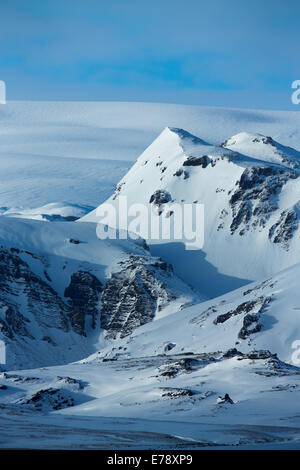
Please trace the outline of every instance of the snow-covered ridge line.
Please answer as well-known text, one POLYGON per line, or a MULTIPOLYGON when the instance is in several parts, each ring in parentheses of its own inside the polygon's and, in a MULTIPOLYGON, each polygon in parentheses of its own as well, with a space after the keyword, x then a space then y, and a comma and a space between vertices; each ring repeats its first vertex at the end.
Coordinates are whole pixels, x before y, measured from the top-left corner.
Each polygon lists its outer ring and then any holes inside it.
MULTIPOLYGON (((249 280, 263 278, 289 266, 300 260, 300 250, 295 247, 299 245, 299 204, 300 194, 299 171, 300 153, 288 147, 282 146, 270 137, 257 134, 239 133, 218 146, 210 144, 184 130, 176 128, 165 128, 161 133, 140 156, 130 170, 119 182, 114 193, 105 203, 111 204, 118 211, 118 196, 126 197, 128 206, 139 202, 151 210, 152 206, 159 204, 158 217, 166 217, 168 203, 192 204, 201 203, 205 205, 205 240, 203 250, 194 252, 193 256, 186 251, 184 242, 180 244, 174 240, 147 241, 153 253, 164 258, 175 266, 175 271, 189 283, 209 296, 213 297, 244 284, 249 280), (252 256, 248 255, 250 249, 252 256)), ((99 220, 96 209, 79 220, 94 222, 99 220)))

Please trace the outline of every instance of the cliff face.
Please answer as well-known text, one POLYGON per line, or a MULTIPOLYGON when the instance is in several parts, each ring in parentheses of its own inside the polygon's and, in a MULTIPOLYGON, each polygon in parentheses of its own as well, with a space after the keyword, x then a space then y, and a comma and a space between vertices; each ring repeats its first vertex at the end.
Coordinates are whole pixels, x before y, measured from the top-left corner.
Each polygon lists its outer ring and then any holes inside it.
POLYGON ((80 359, 94 352, 100 334, 104 331, 104 336, 110 340, 129 334, 137 327, 151 321, 167 308, 170 313, 192 300, 193 296, 198 299, 187 286, 174 275, 171 267, 157 258, 152 257, 141 241, 115 240, 104 241, 97 239, 96 232, 90 224, 58 223, 54 224, 10 219, 1 225, 0 220, 0 234, 4 230, 8 239, 0 248, 0 339, 6 343, 7 363, 4 368, 18 368, 65 363, 80 359), (19 233, 25 233, 25 239, 21 243, 25 248, 11 245, 15 241, 13 227, 19 233), (27 236, 30 236, 31 250, 27 249, 27 236), (56 236, 55 246, 50 246, 49 239, 52 243, 56 236))
POLYGON ((99 301, 101 297, 102 287, 102 283, 97 278, 97 277, 90 273, 85 271, 78 271, 73 273, 71 277, 70 283, 64 292, 64 296, 69 299, 71 325, 76 332, 82 335, 86 335, 85 328, 86 321, 88 316, 90 316, 92 328, 96 327, 99 314, 99 301))
POLYGON ((120 333, 121 337, 127 336, 137 327, 149 322, 154 318, 157 311, 160 311, 176 298, 157 275, 166 275, 172 277, 173 274, 171 268, 163 262, 157 262, 147 266, 145 265, 140 257, 132 256, 121 271, 113 274, 106 284, 102 296, 101 323, 101 327, 107 330, 108 336, 114 338, 120 333))

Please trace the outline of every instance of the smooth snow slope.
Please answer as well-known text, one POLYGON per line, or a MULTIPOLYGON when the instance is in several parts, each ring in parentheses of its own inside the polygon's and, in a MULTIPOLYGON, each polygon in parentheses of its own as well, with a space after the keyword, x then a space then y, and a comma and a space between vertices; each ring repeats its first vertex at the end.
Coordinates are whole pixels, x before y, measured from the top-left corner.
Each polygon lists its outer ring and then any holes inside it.
POLYGON ((35 156, 30 153, 26 154, 11 154, 0 151, 0 166, 1 170, 0 183, 0 208, 2 213, 8 210, 20 213, 25 210, 32 210, 48 204, 58 203, 61 208, 66 205, 75 204, 82 206, 97 206, 99 199, 102 200, 109 196, 114 189, 116 183, 130 167, 130 163, 121 161, 55 157, 50 155, 35 156))

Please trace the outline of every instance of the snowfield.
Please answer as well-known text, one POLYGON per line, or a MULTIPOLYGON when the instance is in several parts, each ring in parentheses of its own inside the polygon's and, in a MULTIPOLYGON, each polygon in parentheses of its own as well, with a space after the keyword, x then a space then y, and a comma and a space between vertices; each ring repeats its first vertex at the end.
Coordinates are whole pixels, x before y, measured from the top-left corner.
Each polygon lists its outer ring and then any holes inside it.
POLYGON ((6 344, 6 363, 0 364, 0 448, 95 449, 300 449, 299 401, 300 397, 300 302, 299 291, 300 259, 299 241, 300 235, 300 118, 297 112, 260 111, 142 103, 70 103, 12 102, 0 107, 1 164, 0 205, 0 339, 6 344), (188 250, 186 241, 130 239, 121 225, 118 239, 99 240, 96 233, 100 209, 106 201, 118 209, 119 196, 126 196, 129 203, 141 203, 156 213, 157 220, 175 217, 170 211, 174 203, 205 204, 205 236, 203 249, 188 250))

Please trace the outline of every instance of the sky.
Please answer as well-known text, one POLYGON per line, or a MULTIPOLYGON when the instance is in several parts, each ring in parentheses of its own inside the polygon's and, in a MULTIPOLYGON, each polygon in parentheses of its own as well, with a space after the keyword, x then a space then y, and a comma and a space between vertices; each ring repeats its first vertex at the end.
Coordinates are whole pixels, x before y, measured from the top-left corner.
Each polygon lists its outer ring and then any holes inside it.
POLYGON ((300 106, 291 103, 292 82, 300 78, 299 46, 300 42, 300 1, 294 0, 114 0, 0 0, 0 79, 6 82, 7 100, 50 100, 139 101, 266 109, 300 110, 300 106))

